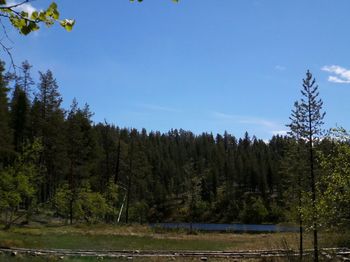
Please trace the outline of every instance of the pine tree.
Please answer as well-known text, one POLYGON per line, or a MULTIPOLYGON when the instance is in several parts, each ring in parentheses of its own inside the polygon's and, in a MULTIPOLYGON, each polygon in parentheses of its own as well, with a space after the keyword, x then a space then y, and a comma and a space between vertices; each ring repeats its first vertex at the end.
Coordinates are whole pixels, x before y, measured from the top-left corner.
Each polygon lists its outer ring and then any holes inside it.
POLYGON ((26 59, 22 64, 21 71, 21 75, 22 76, 18 77, 18 83, 23 89, 23 90, 29 98, 31 91, 32 93, 32 86, 34 86, 34 82, 31 76, 31 75, 30 71, 32 67, 26 59))
POLYGON ((32 66, 26 61, 22 63, 21 74, 17 76, 13 75, 12 79, 15 83, 14 89, 12 97, 10 104, 10 124, 13 131, 13 138, 14 146, 16 151, 22 153, 23 151, 24 144, 30 137, 30 92, 32 91, 31 87, 35 84, 30 74, 30 70, 32 66))
POLYGON ((302 260, 303 254, 303 221, 301 209, 302 207, 302 192, 305 188, 303 185, 305 169, 305 165, 303 165, 305 154, 302 154, 305 143, 301 136, 302 136, 303 131, 301 127, 301 122, 303 121, 303 117, 301 114, 301 107, 297 101, 294 104, 294 109, 293 109, 290 117, 291 123, 286 126, 290 128, 290 130, 288 133, 291 137, 293 139, 290 144, 287 155, 285 159, 282 173, 283 172, 288 174, 288 181, 284 182, 287 184, 290 184, 289 189, 292 189, 293 192, 288 191, 288 199, 294 199, 294 194, 296 194, 297 202, 297 208, 299 227, 299 252, 300 260, 302 260))
POLYGON ((58 86, 52 73, 49 69, 46 73, 39 72, 40 76, 40 82, 38 86, 38 92, 34 100, 32 110, 32 133, 36 136, 42 138, 43 150, 43 156, 41 159, 42 169, 45 173, 41 191, 41 201, 46 202, 51 197, 52 197, 59 182, 65 172, 66 162, 66 153, 64 131, 64 112, 60 107, 62 100, 61 96, 58 90, 58 86))
POLYGON ((127 193, 126 199, 125 222, 128 223, 129 221, 129 209, 133 201, 134 203, 138 199, 142 201, 146 198, 147 194, 147 189, 145 183, 150 172, 150 166, 147 157, 145 153, 146 150, 142 141, 142 135, 135 129, 131 129, 129 136, 129 143, 127 159, 127 165, 124 182, 125 182, 127 193))
POLYGON ((94 164, 96 143, 96 139, 93 132, 91 124, 91 117, 92 115, 87 105, 82 109, 78 107, 77 99, 74 99, 69 112, 67 120, 67 127, 66 131, 68 163, 69 168, 68 173, 68 182, 71 195, 69 210, 70 223, 73 224, 73 208, 77 200, 80 185, 84 182, 88 183, 94 164))
POLYGON ((291 121, 292 119, 291 131, 298 135, 299 138, 306 141, 308 146, 309 167, 310 177, 311 196, 312 206, 312 221, 314 248, 314 261, 318 262, 318 233, 317 226, 316 203, 316 188, 315 167, 314 146, 322 134, 322 127, 325 114, 322 110, 323 102, 319 97, 318 86, 315 79, 309 71, 307 71, 305 80, 303 78, 303 87, 301 90, 302 97, 300 103, 296 105, 296 109, 292 114, 291 121))
POLYGON ((12 99, 10 104, 11 126, 13 130, 13 138, 15 149, 16 151, 21 153, 23 151, 23 147, 25 142, 29 137, 30 111, 30 102, 24 89, 20 86, 17 81, 13 94, 12 99))
POLYGON ((53 76, 53 73, 49 70, 45 73, 39 72, 40 76, 39 93, 38 91, 37 97, 39 101, 40 101, 42 105, 41 110, 41 116, 44 121, 46 120, 56 112, 60 110, 60 106, 62 102, 62 99, 60 94, 58 90, 58 86, 56 80, 53 76))
POLYGON ((99 180, 101 190, 105 189, 113 175, 115 179, 115 174, 117 169, 119 169, 118 165, 118 161, 119 157, 117 152, 120 151, 120 146, 117 145, 117 135, 115 131, 115 127, 106 122, 103 124, 99 124, 95 126, 99 147, 99 154, 98 152, 99 160, 99 168, 103 171, 102 176, 99 180))
POLYGON ((9 90, 8 86, 8 82, 4 74, 5 68, 4 62, 0 61, 0 170, 4 166, 8 164, 10 156, 13 154, 13 150, 11 140, 12 142, 12 133, 11 129, 9 125, 9 109, 8 94, 9 90))

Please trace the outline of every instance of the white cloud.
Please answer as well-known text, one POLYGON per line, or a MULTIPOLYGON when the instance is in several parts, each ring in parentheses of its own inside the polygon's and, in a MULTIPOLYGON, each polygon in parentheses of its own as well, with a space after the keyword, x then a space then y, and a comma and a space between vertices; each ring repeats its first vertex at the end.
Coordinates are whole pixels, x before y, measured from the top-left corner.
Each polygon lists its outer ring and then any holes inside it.
POLYGON ((275 70, 281 71, 285 71, 287 68, 284 66, 280 65, 276 65, 275 68, 275 70))
MULTIPOLYGON (((19 12, 23 11, 26 12, 30 15, 35 11, 36 11, 38 10, 29 3, 25 3, 23 4, 22 4, 17 7, 16 6, 16 11, 21 11, 19 12)), ((18 4, 20 2, 12 1, 8 1, 7 5, 10 6, 18 4)))
POLYGON ((344 80, 338 77, 334 76, 329 76, 328 79, 329 82, 338 83, 350 83, 350 80, 344 80))
POLYGON ((271 132, 273 133, 271 134, 275 135, 279 135, 283 136, 287 135, 288 131, 286 130, 276 130, 271 132))
POLYGON ((347 69, 337 65, 332 65, 330 66, 325 66, 320 69, 323 71, 328 72, 333 74, 336 76, 330 76, 328 77, 328 81, 334 83, 342 83, 349 84, 350 82, 350 70, 347 69))
POLYGON ((262 118, 248 116, 234 115, 227 114, 219 112, 213 112, 212 114, 214 118, 215 118, 222 121, 227 121, 236 123, 241 124, 246 124, 260 126, 268 130, 273 134, 277 132, 285 134, 288 131, 281 130, 282 125, 278 123, 273 121, 262 118), (279 131, 274 131, 277 130, 279 131))

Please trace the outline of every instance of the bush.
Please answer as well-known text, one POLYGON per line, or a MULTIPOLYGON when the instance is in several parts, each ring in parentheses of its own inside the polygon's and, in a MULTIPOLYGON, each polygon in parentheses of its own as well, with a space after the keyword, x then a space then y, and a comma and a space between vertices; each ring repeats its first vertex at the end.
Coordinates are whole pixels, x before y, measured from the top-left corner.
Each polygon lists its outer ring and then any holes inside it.
POLYGON ((56 212, 56 214, 67 219, 69 218, 70 212, 70 207, 72 202, 73 210, 73 215, 74 219, 79 220, 84 220, 89 223, 95 223, 104 219, 106 214, 111 213, 112 207, 109 206, 106 200, 100 193, 91 191, 90 186, 86 184, 79 188, 75 194, 70 190, 67 184, 65 184, 58 189, 53 199, 53 206, 56 212))
POLYGON ((130 216, 130 220, 134 222, 137 222, 141 224, 147 221, 147 216, 149 208, 149 207, 146 202, 142 201, 141 202, 137 202, 131 206, 130 211, 129 209, 130 216))
POLYGON ((245 223, 258 224, 262 223, 266 218, 268 214, 268 211, 265 206, 261 198, 260 197, 256 198, 253 197, 244 203, 244 207, 240 213, 240 220, 245 223))
POLYGON ((269 213, 267 217, 267 220, 270 222, 275 223, 279 223, 285 221, 285 217, 284 210, 274 202, 270 205, 269 209, 269 213))

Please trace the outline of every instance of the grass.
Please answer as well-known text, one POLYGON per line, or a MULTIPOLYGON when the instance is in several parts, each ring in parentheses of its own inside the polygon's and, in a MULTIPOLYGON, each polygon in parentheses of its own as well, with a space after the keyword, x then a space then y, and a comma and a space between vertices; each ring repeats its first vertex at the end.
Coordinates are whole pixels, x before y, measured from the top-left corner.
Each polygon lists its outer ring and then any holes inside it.
MULTIPOLYGON (((297 248, 297 243, 298 235, 294 233, 247 234, 217 233, 198 233, 194 235, 190 235, 185 232, 155 232, 151 229, 145 226, 114 226, 104 225, 92 226, 82 225, 80 226, 33 227, 28 227, 14 228, 8 231, 0 231, 0 246, 11 247, 45 248, 97 250, 206 250, 210 251, 215 250, 223 250, 227 251, 236 250, 261 249, 271 249, 284 248, 286 242, 290 248, 297 248)), ((311 248, 311 240, 307 236, 305 246, 311 248)))
MULTIPOLYGON (((298 250, 298 233, 292 233, 237 234, 229 233, 207 233, 197 232, 197 234, 190 235, 182 231, 177 232, 171 231, 158 231, 145 226, 134 225, 130 226, 121 226, 99 225, 90 226, 86 225, 80 225, 76 226, 49 226, 15 227, 8 231, 0 231, 0 247, 17 247, 51 249, 49 248, 60 249, 101 250, 187 250, 224 251, 247 250, 265 250, 290 248, 298 250)), ((58 261, 58 258, 22 257, 21 256, 11 257, 0 254, 0 261, 30 261, 34 262, 49 261, 58 261)), ((320 238, 320 247, 330 247, 329 236, 323 234, 320 238)), ((65 258, 64 261, 96 261, 96 258, 65 258)), ((135 261, 171 261, 170 259, 164 258, 145 259, 141 258, 134 258, 135 261)), ((305 248, 312 248, 311 235, 305 234, 305 248)), ((104 261, 126 261, 126 259, 104 259, 104 261)), ((175 259, 178 261, 200 261, 197 259, 175 259)), ((210 261, 225 261, 218 259, 214 260, 210 258, 210 261)))
POLYGON ((10 246, 34 248, 56 248, 63 249, 112 250, 133 250, 137 249, 150 250, 183 250, 187 249, 196 250, 219 250, 229 248, 229 243, 222 241, 217 242, 208 240, 203 240, 193 241, 189 239, 179 240, 181 239, 166 239, 156 238, 149 236, 129 236, 123 235, 119 236, 113 235, 99 235, 63 234, 44 234, 40 235, 20 234, 10 232, 12 233, 0 234, 0 246, 10 246))

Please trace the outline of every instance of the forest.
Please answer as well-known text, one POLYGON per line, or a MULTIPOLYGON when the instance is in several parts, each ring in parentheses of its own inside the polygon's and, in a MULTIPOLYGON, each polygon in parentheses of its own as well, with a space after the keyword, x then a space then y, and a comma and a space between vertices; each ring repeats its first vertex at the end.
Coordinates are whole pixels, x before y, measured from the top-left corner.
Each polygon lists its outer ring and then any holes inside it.
MULTIPOLYGON (((27 223, 38 214, 51 218, 60 219, 66 223, 118 223, 183 222, 261 223, 302 222, 311 228, 315 221, 314 210, 317 210, 317 222, 320 227, 337 228, 349 225, 350 213, 350 168, 349 164, 350 150, 348 135, 342 128, 336 128, 311 142, 314 155, 315 195, 318 201, 310 201, 313 190, 310 185, 308 150, 308 142, 303 136, 300 114, 297 102, 287 123, 291 130, 288 136, 275 135, 267 142, 245 132, 241 138, 229 133, 219 134, 206 133, 195 134, 190 131, 173 129, 166 133, 120 127, 111 123, 94 123, 92 119, 93 113, 87 104, 80 106, 75 98, 68 109, 62 107, 62 98, 53 71, 39 72, 39 83, 33 81, 30 64, 26 61, 22 63, 20 75, 5 73, 5 63, 1 63, 0 76, 0 209, 2 222, 8 227, 17 222, 27 223)), ((322 124, 323 115, 316 110, 316 125, 322 124)), ((315 99, 319 95, 314 92, 315 99)))

